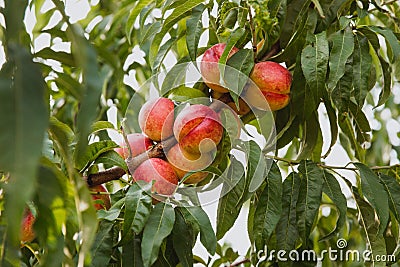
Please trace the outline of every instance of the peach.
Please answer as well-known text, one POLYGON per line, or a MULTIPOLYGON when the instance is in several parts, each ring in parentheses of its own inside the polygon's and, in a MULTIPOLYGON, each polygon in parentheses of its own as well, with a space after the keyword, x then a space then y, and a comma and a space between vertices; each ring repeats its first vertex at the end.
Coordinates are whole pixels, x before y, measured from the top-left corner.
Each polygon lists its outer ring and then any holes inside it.
MULTIPOLYGON (((201 61, 200 66, 200 70, 204 81, 208 87, 215 91, 223 93, 228 92, 228 89, 220 85, 220 73, 218 63, 224 51, 226 44, 222 43, 219 43, 206 50, 201 61)), ((228 58, 235 54, 240 49, 233 47, 229 53, 228 58)))
MULTIPOLYGON (((96 210, 100 210, 103 209, 108 210, 111 206, 110 196, 107 194, 92 194, 92 198, 95 203, 94 202, 94 206, 96 210)), ((108 193, 108 191, 105 186, 101 184, 101 185, 94 186, 89 188, 89 189, 91 192, 100 193, 108 193)))
POLYGON ((148 183, 155 180, 152 190, 153 192, 157 192, 158 194, 170 196, 174 193, 178 183, 178 179, 177 175, 171 165, 167 162, 159 158, 150 158, 142 163, 138 168, 134 171, 133 178, 136 181, 142 180, 148 183))
POLYGON ((181 147, 181 148, 190 153, 196 154, 209 152, 216 148, 216 147, 221 140, 223 133, 223 128, 218 114, 213 110, 207 106, 200 104, 195 104, 184 108, 177 116, 173 128, 173 132, 181 147))
POLYGON ((29 208, 26 208, 24 212, 23 219, 21 225, 20 235, 22 244, 23 243, 28 243, 34 240, 35 238, 35 233, 33 229, 33 225, 36 219, 35 217, 29 208))
POLYGON ((169 137, 173 134, 172 130, 174 115, 174 104, 171 100, 166 98, 161 97, 159 98, 153 99, 145 103, 140 110, 138 117, 139 121, 139 125, 142 131, 151 139, 155 141, 160 141, 169 137))
MULTIPOLYGON (((196 154, 189 153, 182 149, 181 149, 179 144, 175 144, 167 153, 167 158, 169 162, 172 166, 177 174, 180 181, 185 175, 185 174, 191 171, 196 171, 201 170, 207 167, 212 163, 213 159, 210 153, 196 154)), ((199 182, 205 178, 209 174, 206 172, 196 172, 189 176, 184 182, 188 184, 194 184, 199 182)))
POLYGON ((256 63, 250 77, 254 83, 250 83, 245 90, 244 97, 247 102, 250 105, 262 110, 268 110, 275 111, 283 108, 288 105, 290 98, 290 88, 292 80, 291 73, 284 67, 277 63, 269 61, 256 63))
MULTIPOLYGON (((242 98, 239 98, 239 110, 236 105, 233 101, 226 103, 229 107, 233 109, 238 115, 243 115, 247 114, 250 110, 249 106, 248 106, 242 98)), ((214 99, 219 99, 224 95, 221 93, 217 92, 213 91, 211 94, 214 99)))
MULTIPOLYGON (((153 146, 153 144, 152 140, 142 134, 138 133, 134 133, 132 134, 128 134, 127 137, 130 148, 132 153, 132 157, 134 157, 146 151, 151 147, 153 146)), ((116 152, 121 155, 124 159, 128 158, 129 154, 128 146, 125 143, 123 146, 115 149, 116 152)))

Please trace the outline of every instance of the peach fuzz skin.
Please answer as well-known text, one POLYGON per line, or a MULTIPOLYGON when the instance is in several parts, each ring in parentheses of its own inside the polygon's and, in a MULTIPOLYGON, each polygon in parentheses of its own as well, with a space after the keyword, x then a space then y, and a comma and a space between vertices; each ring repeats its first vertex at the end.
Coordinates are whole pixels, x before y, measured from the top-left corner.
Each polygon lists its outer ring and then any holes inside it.
MULTIPOLYGON (((127 137, 132 154, 132 158, 146 151, 151 147, 153 146, 153 143, 151 139, 142 134, 138 133, 134 133, 132 134, 128 134, 127 137)), ((129 152, 128 148, 126 144, 124 144, 124 145, 120 147, 115 149, 115 150, 119 155, 125 159, 129 157, 129 152)))
POLYGON ((284 67, 277 63, 269 61, 261 62, 256 64, 250 77, 254 83, 251 83, 246 89, 244 96, 249 104, 259 109, 275 111, 284 108, 290 102, 290 88, 292 80, 291 73, 284 67))
MULTIPOLYGON (((206 50, 201 61, 200 65, 200 69, 203 79, 209 88, 217 92, 224 93, 229 91, 227 89, 220 85, 220 73, 218 63, 224 51, 226 44, 222 43, 219 43, 206 50)), ((234 54, 240 50, 234 46, 229 53, 228 58, 229 58, 234 54)))
POLYGON ((174 115, 174 104, 171 100, 166 98, 161 97, 159 98, 150 100, 144 104, 140 110, 138 117, 140 127, 144 134, 154 141, 160 141, 165 139, 169 137, 173 134, 172 130, 174 115))
MULTIPOLYGON (((167 158, 177 174, 180 181, 187 173, 191 171, 195 171, 203 169, 207 167, 211 164, 213 160, 210 154, 208 153, 199 154, 195 154, 189 153, 184 150, 180 148, 178 143, 169 150, 167 154, 167 158)), ((194 184, 199 182, 203 180, 208 174, 207 172, 196 172, 191 175, 183 182, 187 184, 194 184)))
POLYGON ((186 152, 196 154, 209 152, 215 149, 218 144, 222 139, 223 129, 219 116, 216 112, 207 106, 199 104, 187 106, 180 112, 176 118, 173 129, 174 134, 180 145, 186 152))
POLYGON ((178 178, 174 170, 171 165, 167 162, 161 159, 157 158, 150 158, 141 164, 135 171, 133 175, 133 180, 137 181, 141 180, 149 183, 154 180, 155 182, 152 189, 152 192, 156 192, 159 194, 169 196, 174 193, 178 183, 178 178))

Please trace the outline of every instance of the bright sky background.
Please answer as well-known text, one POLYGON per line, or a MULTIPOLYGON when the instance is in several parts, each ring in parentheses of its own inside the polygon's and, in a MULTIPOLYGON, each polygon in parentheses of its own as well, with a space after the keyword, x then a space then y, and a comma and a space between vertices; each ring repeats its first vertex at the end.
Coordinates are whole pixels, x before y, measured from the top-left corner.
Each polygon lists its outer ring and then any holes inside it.
MULTIPOLYGON (((250 244, 247 235, 247 216, 248 208, 242 209, 242 211, 234 227, 228 233, 222 241, 231 243, 234 249, 239 251, 240 255, 245 255, 250 244)), ((381 125, 378 121, 373 118, 373 111, 371 106, 367 106, 363 109, 371 123, 372 129, 378 129, 381 127, 386 127, 388 131, 391 141, 395 145, 400 145, 400 140, 397 134, 400 130, 400 123, 399 119, 393 118, 389 108, 382 112, 382 118, 387 121, 387 125, 381 125)), ((85 18, 90 9, 89 2, 93 5, 98 4, 99 0, 66 0, 66 12, 71 18, 72 23, 85 18)), ((326 160, 326 164, 342 166, 346 165, 350 160, 340 145, 335 145, 330 155, 326 160)), ((327 150, 329 144, 330 138, 329 122, 322 104, 319 109, 321 127, 325 141, 323 151, 327 150)), ((124 65, 124 71, 135 61, 140 63, 144 63, 144 54, 137 45, 133 48, 132 53, 127 59, 124 65)), ((46 47, 50 46, 50 37, 45 33, 34 41, 33 50, 38 51, 46 47)), ((135 79, 135 72, 132 70, 124 76, 124 82, 132 88, 139 88, 139 84, 135 79)), ((28 31, 31 31, 36 21, 34 12, 27 10, 25 22, 28 31)), ((217 203, 203 207, 209 215, 215 229, 217 203)), ((51 46, 55 51, 70 51, 70 45, 60 40, 51 46)), ((108 114, 110 121, 116 125, 116 107, 111 107, 108 114)), ((205 250, 201 245, 197 244, 195 248, 195 254, 199 255, 205 258, 207 254, 205 250)), ((400 87, 397 83, 393 89, 395 96, 395 102, 400 104, 400 87)), ((165 61, 167 65, 172 66, 177 62, 175 58, 170 52, 165 61)), ((61 15, 57 12, 52 18, 48 26, 55 25, 61 19, 61 15)), ((390 157, 391 164, 400 163, 395 152, 387 156, 390 157)), ((4 50, 0 42, 0 68, 4 61, 4 50)), ((54 5, 48 0, 41 11, 47 10, 54 5)), ((116 142, 121 142, 121 137, 117 134, 110 133, 116 142)), ((202 45, 206 44, 208 36, 204 34, 200 41, 202 45)), ((4 26, 4 17, 0 13, 0 24, 4 26)), ((372 93, 377 100, 378 90, 375 88, 372 93)), ((342 172, 345 176, 350 177, 354 175, 350 172, 342 172)), ((205 16, 202 21, 207 25, 207 19, 205 16)), ((284 156, 285 148, 278 155, 284 156)), ((4 0, 0 0, 0 6, 4 6, 4 0)), ((346 187, 342 185, 346 193, 349 194, 346 187)), ((92 23, 91 27, 95 26, 92 23)), ((377 109, 382 109, 382 106, 377 109)))

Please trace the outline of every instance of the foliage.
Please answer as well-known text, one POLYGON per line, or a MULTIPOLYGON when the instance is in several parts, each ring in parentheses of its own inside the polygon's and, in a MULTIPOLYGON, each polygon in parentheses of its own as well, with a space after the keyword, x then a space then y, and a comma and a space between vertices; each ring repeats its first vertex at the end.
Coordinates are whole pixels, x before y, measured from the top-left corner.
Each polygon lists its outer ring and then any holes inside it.
MULTIPOLYGON (((315 260, 290 263, 275 257, 257 258, 265 249, 301 252, 310 249, 318 253, 338 246, 341 237, 348 241, 345 250, 371 250, 371 260, 377 255, 394 255, 393 261, 399 261, 400 230, 400 186, 399 165, 393 165, 390 155, 399 158, 399 143, 387 132, 384 113, 392 114, 389 119, 398 128, 398 101, 391 91, 398 87, 400 64, 400 4, 396 1, 340 0, 190 1, 174 0, 90 1, 90 10, 83 19, 73 23, 62 0, 6 0, 0 11, 6 23, 0 26, 0 38, 6 57, 0 72, 0 173, 0 266, 192 266, 195 262, 207 266, 220 266, 224 263, 265 266, 315 266, 315 260), (84 176, 117 166, 127 170, 124 161, 112 150, 118 145, 109 137, 109 131, 118 131, 120 125, 110 123, 107 113, 115 105, 119 124, 135 91, 126 82, 128 75, 142 85, 154 74, 171 66, 171 57, 180 63, 193 61, 207 49, 220 41, 228 44, 220 61, 249 75, 255 62, 271 60, 285 65, 293 75, 290 105, 274 114, 276 131, 275 152, 252 141, 239 140, 233 147, 246 153, 246 163, 231 158, 228 137, 221 142, 217 159, 209 170, 214 180, 226 168, 237 181, 233 187, 224 183, 217 213, 217 226, 214 232, 208 216, 193 196, 188 198, 187 206, 176 206, 173 201, 151 205, 150 186, 132 183, 129 175, 107 184, 111 194, 112 208, 95 212, 84 176), (252 245, 243 261, 231 247, 217 243, 234 224, 241 210, 248 208, 248 235, 252 245), (20 245, 20 222, 27 203, 39 214, 34 227, 37 237, 32 243, 20 245), (342 147, 350 159, 345 166, 330 166, 324 162, 336 147, 342 147), (210 255, 206 260, 192 254, 197 236, 210 255), (228 60, 229 48, 254 48, 262 40, 258 49, 245 49, 228 60), (37 19, 32 26, 23 24, 27 10, 37 19), (49 38, 49 44, 39 50, 36 45, 41 38, 49 38), (144 52, 143 61, 130 60, 138 51, 144 52), (68 48, 60 52, 58 45, 68 48), (328 118, 328 131, 324 126, 328 118)), ((179 88, 168 96, 175 101, 211 95, 204 83, 200 81, 191 88, 179 88)), ((247 130, 254 126, 261 134, 263 126, 250 114, 240 117, 247 130)), ((322 266, 361 266, 359 261, 332 261, 325 257, 322 266)), ((371 266, 386 266, 384 262, 373 260, 364 263, 371 266)))

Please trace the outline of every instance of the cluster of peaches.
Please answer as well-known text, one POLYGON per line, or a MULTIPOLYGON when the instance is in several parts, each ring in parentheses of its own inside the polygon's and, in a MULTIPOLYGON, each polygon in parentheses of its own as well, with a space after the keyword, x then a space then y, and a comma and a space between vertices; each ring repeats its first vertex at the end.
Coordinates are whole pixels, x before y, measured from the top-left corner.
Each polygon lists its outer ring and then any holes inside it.
MULTIPOLYGON (((154 182, 152 191, 160 195, 170 196, 174 193, 179 182, 190 184, 197 184, 209 174, 203 170, 211 164, 215 155, 216 147, 222 138, 224 129, 219 114, 211 108, 201 104, 187 105, 176 115, 174 102, 167 98, 160 97, 146 102, 142 107, 139 113, 139 124, 143 133, 135 133, 127 135, 128 143, 115 150, 124 158, 134 157, 147 151, 157 143, 174 137, 178 143, 164 151, 165 158, 149 158, 139 165, 132 174, 133 179, 137 181, 154 182)), ((290 89, 292 77, 289 71, 280 64, 270 61, 256 63, 250 77, 252 82, 248 82, 239 98, 239 108, 233 102, 225 103, 240 116, 249 112, 251 108, 274 111, 281 109, 288 105, 290 98, 290 89)), ((230 90, 220 83, 221 78, 220 69, 218 63, 227 44, 220 43, 213 46, 204 53, 200 67, 202 77, 204 81, 211 90, 211 96, 215 99, 219 99, 230 90)), ((104 185, 98 185, 90 188, 91 192, 98 193, 92 195, 96 209, 109 209, 111 204, 109 195, 104 185)), ((21 242, 31 242, 34 238, 33 225, 35 218, 31 211, 26 209, 21 227, 21 242)), ((234 47, 230 51, 228 59, 240 50, 234 47)))

